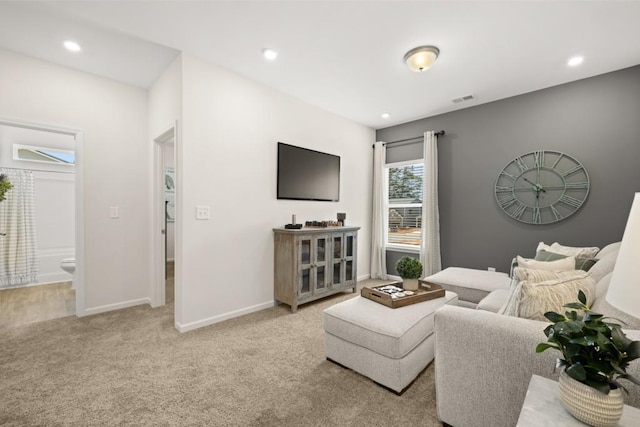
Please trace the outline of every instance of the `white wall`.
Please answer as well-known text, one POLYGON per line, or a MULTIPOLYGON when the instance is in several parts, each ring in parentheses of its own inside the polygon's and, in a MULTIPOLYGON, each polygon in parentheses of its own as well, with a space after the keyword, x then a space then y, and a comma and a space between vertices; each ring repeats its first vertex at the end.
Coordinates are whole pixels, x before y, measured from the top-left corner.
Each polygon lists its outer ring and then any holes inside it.
POLYGON ((182 236, 178 236, 177 269, 182 265, 182 301, 176 301, 176 326, 181 330, 188 330, 251 311, 273 305, 273 228, 290 222, 291 214, 295 213, 299 222, 315 219, 335 219, 337 212, 347 212, 347 224, 361 226, 359 237, 358 276, 369 275, 372 156, 371 145, 375 138, 374 131, 292 98, 183 53, 182 57, 183 111, 182 139, 177 149, 178 193, 182 195, 177 216, 178 226, 182 225, 182 236), (285 201, 276 199, 276 158, 278 141, 313 149, 341 156, 341 199, 339 203, 323 202, 285 201), (195 220, 195 209, 197 205, 211 206, 211 220, 195 220))
POLYGON ((149 250, 148 240, 149 196, 148 187, 150 148, 147 143, 147 93, 143 90, 4 50, 0 50, 0 116, 83 130, 84 142, 83 158, 78 160, 84 163, 85 258, 85 305, 87 314, 149 302, 148 270, 149 250), (119 206, 120 219, 109 219, 109 206, 119 206))

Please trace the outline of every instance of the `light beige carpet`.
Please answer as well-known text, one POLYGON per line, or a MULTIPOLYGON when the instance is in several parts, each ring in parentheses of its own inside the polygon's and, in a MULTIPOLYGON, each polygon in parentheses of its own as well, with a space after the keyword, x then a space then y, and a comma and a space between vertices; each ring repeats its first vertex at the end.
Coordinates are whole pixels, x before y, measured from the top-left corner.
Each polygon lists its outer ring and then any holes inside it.
POLYGON ((323 346, 322 309, 355 295, 344 293, 300 307, 296 314, 290 314, 288 306, 282 305, 183 334, 173 328, 173 305, 154 309, 142 306, 82 318, 68 317, 11 329, 0 330, 0 426, 101 426, 106 425, 167 426, 440 426, 435 415, 435 393, 433 363, 402 396, 397 396, 362 376, 325 360, 323 346))

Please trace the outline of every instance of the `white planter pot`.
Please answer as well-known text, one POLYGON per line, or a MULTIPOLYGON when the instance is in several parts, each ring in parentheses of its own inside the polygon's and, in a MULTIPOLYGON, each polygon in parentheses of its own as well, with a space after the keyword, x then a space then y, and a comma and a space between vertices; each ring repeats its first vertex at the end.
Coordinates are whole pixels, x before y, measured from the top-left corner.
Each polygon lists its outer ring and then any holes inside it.
POLYGON ((569 413, 579 420, 593 427, 607 427, 616 425, 622 415, 624 404, 624 398, 620 389, 611 390, 608 395, 600 392, 597 390, 572 378, 563 370, 559 379, 559 384, 561 399, 563 404, 569 413))
POLYGON ((418 279, 403 279, 403 289, 407 290, 411 290, 413 291, 418 290, 419 284, 418 279))

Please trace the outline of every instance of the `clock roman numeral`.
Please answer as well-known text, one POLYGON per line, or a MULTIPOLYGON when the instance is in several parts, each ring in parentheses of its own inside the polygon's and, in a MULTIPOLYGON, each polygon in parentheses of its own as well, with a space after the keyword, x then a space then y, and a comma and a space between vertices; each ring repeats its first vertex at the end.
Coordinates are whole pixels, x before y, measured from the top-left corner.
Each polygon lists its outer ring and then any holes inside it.
POLYGON ((506 177, 511 178, 514 182, 516 179, 516 177, 510 174, 503 170, 500 174, 505 176, 506 177))
POLYGON ((579 208, 582 204, 582 201, 579 200, 570 196, 568 196, 565 194, 566 195, 562 195, 562 196, 558 201, 567 205, 575 208, 579 208))
POLYGON ((525 161, 520 157, 516 157, 514 160, 515 162, 522 172, 524 172, 528 170, 529 168, 525 161))
POLYGON ((511 192, 513 191, 513 187, 497 186, 496 185, 495 191, 499 193, 511 192))
POLYGON ((569 189, 586 189, 589 187, 589 183, 587 182, 570 182, 566 183, 566 188, 569 189))
POLYGON ((552 166, 551 169, 555 169, 558 164, 563 157, 564 157, 564 153, 558 153, 560 154, 559 156, 552 166))
POLYGON ((518 202, 518 204, 516 208, 512 213, 511 215, 513 218, 520 219, 525 211, 526 210, 526 206, 520 202, 518 202))
POLYGON ((501 207, 501 208, 505 209, 510 206, 518 200, 512 195, 510 195, 500 200, 499 199, 499 203, 501 207))
POLYGON ((562 220, 563 216, 553 205, 549 205, 550 209, 555 218, 556 221, 562 220))
POLYGON ((534 167, 539 168, 544 166, 544 151, 535 151, 534 154, 534 167))
POLYGON ((540 224, 541 222, 541 214, 540 209, 539 207, 535 207, 533 210, 533 222, 536 224, 540 224))
POLYGON ((578 165, 562 173, 562 177, 566 177, 579 171, 583 169, 582 165, 578 165))

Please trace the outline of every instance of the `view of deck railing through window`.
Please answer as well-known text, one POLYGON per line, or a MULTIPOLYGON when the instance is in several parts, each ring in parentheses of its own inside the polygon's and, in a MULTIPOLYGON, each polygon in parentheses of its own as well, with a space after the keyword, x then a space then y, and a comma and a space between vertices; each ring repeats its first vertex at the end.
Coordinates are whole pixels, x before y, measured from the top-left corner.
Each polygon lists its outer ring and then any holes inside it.
POLYGON ((421 242, 423 181, 423 163, 418 163, 388 168, 389 187, 388 202, 388 244, 397 244, 415 246, 419 247, 421 242))

